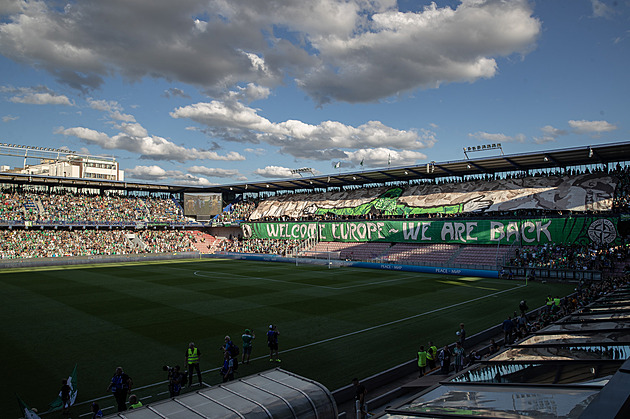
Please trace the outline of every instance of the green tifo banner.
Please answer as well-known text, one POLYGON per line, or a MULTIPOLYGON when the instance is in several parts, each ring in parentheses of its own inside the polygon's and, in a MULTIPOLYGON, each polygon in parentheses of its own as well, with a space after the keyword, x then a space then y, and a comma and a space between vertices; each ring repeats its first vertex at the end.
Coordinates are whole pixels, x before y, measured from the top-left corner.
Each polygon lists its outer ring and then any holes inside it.
POLYGON ((620 243, 617 227, 618 218, 612 217, 608 218, 598 217, 577 217, 573 218, 534 219, 512 220, 473 219, 457 221, 451 220, 399 221, 293 222, 267 223, 248 223, 243 225, 245 237, 268 239, 302 240, 315 237, 322 241, 356 242, 440 243, 475 244, 483 245, 494 244, 506 245, 519 242, 524 245, 536 245, 548 243, 577 244, 616 244, 620 243))

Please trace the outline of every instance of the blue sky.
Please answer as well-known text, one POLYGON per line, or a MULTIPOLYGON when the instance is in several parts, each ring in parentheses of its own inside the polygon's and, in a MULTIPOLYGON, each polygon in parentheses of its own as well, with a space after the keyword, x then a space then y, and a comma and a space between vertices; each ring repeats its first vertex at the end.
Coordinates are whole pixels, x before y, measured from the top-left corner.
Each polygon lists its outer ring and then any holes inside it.
MULTIPOLYGON (((128 180, 195 185, 209 185, 292 177, 290 169, 309 167, 320 173, 374 168, 464 159, 462 147, 500 142, 507 154, 628 140, 630 101, 630 1, 578 0, 529 1, 519 0, 409 1, 377 0, 268 0, 259 3, 248 0, 126 0, 38 1, 4 0, 0 7, 0 142, 69 149, 77 152, 117 157, 128 180)), ((0 164, 17 165, 22 163, 0 155, 0 164)), ((488 151, 472 157, 490 156, 488 151)))

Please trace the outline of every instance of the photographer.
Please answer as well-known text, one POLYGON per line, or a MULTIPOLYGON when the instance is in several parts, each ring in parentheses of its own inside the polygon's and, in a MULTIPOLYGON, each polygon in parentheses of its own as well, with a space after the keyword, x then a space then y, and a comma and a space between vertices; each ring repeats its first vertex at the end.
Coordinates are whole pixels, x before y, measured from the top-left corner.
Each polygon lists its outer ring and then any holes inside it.
POLYGON ((181 368, 178 364, 174 367, 163 366, 163 369, 168 372, 169 389, 170 397, 179 396, 183 384, 184 376, 180 370, 181 368))
POLYGON ((222 376, 224 383, 230 381, 234 379, 234 360, 227 349, 224 353, 224 362, 220 372, 222 376))

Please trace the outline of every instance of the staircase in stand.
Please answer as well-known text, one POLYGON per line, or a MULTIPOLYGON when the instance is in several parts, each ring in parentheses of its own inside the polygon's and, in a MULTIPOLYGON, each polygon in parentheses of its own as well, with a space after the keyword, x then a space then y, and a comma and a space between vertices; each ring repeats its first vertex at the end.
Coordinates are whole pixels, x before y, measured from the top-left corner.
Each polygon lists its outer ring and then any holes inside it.
POLYGON ((194 247, 201 253, 215 253, 223 239, 218 238, 206 233, 199 231, 192 232, 194 241, 193 242, 194 247))

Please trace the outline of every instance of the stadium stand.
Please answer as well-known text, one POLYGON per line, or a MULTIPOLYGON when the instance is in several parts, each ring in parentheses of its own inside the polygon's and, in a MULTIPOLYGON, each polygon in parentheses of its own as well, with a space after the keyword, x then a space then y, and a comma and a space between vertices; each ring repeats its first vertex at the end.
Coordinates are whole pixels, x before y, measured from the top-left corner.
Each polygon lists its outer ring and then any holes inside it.
POLYGON ((222 240, 221 238, 218 238, 207 233, 199 231, 193 231, 191 237, 193 246, 201 253, 214 253, 221 244, 222 240))
MULTIPOLYGON (((363 185, 344 184, 328 187, 322 178, 317 189, 246 195, 247 185, 240 185, 241 195, 231 196, 229 205, 208 225, 201 226, 183 215, 181 193, 128 194, 123 185, 97 193, 91 188, 33 186, 26 181, 4 185, 0 190, 0 256, 6 259, 52 258, 98 255, 187 252, 319 257, 323 254, 338 253, 341 260, 438 267, 468 267, 498 270, 503 267, 525 275, 536 269, 586 271, 597 271, 603 274, 591 283, 576 282, 578 294, 562 300, 552 311, 540 310, 529 315, 527 323, 519 330, 516 341, 496 358, 485 357, 485 372, 472 366, 443 386, 444 395, 463 383, 470 384, 472 377, 490 377, 483 384, 494 381, 498 370, 506 380, 521 377, 518 358, 553 333, 587 332, 594 335, 603 324, 627 333, 627 318, 615 315, 628 304, 628 261, 630 254, 627 221, 630 204, 630 170, 618 164, 611 171, 604 163, 579 169, 564 166, 537 171, 516 170, 511 159, 509 171, 456 176, 448 172, 441 178, 418 178, 399 182, 392 174, 386 181, 363 185), (320 228, 332 223, 391 221, 402 222, 480 222, 484 219, 502 221, 554 220, 573 225, 581 240, 532 244, 520 240, 500 245, 443 242, 435 243, 411 243, 401 239, 357 242, 257 237, 250 234, 255 225, 303 221, 316 222, 320 228), (592 232, 587 222, 609 220, 616 235, 609 242, 610 226, 603 222, 592 232), (238 226, 224 230, 212 229, 211 225, 238 226)), ((604 340, 588 342, 591 350, 581 350, 581 354, 596 355, 598 375, 609 373, 612 383, 623 360, 628 356, 627 345, 606 346, 613 337, 605 335, 604 340), (598 363, 602 360, 618 362, 612 366, 598 363), (592 350, 598 344, 606 350, 592 350)), ((393 405, 391 395, 399 395, 404 373, 398 375, 379 390, 373 381, 370 393, 378 403, 393 405)), ((549 370, 539 373, 536 379, 547 384, 557 378, 587 382, 589 374, 578 370, 574 378, 567 378, 559 363, 549 370)), ((416 394, 414 401, 401 401, 384 413, 385 417, 395 417, 403 411, 412 416, 410 405, 434 401, 440 398, 416 394)), ((488 355, 490 335, 505 348, 501 334, 488 334, 469 338, 478 354, 488 355)), ((405 392, 440 382, 434 376, 432 381, 407 385, 405 392)), ((343 404, 346 388, 335 393, 338 403, 343 404)), ((572 341, 570 349, 585 342, 572 341)), ((530 366, 526 368, 528 374, 537 369, 530 366)), ((594 398, 606 393, 604 388, 594 398)), ((336 181, 347 179, 337 175, 336 181)))
MULTIPOLYGON (((525 176, 511 174, 481 178, 469 177, 466 182, 435 180, 404 186, 355 188, 335 192, 298 194, 290 193, 254 200, 235 200, 212 223, 228 224, 259 220, 317 219, 324 221, 331 220, 425 219, 457 217, 463 220, 470 216, 519 217, 523 214, 539 216, 558 216, 558 212, 613 214, 627 210, 630 193, 629 170, 618 165, 614 170, 568 170, 525 176), (417 209, 429 209, 423 213, 417 209)), ((328 251, 340 252, 340 259, 432 266, 480 267, 497 269, 501 266, 618 270, 619 260, 626 258, 627 243, 602 249, 581 245, 580 249, 560 243, 548 243, 542 246, 516 246, 460 245, 452 243, 433 243, 427 244, 392 242, 347 243, 323 241, 307 248, 287 239, 249 239, 236 232, 228 237, 215 237, 207 231, 187 236, 190 245, 177 246, 164 244, 172 241, 172 237, 164 236, 162 245, 133 246, 111 245, 108 250, 97 249, 93 251, 104 253, 152 252, 170 249, 194 249, 202 253, 227 252, 290 255, 299 247, 301 257, 328 251), (613 258, 603 257, 602 252, 617 253, 613 258)), ((45 193, 37 188, 5 187, 0 198, 0 221, 7 223, 23 222, 33 226, 126 226, 162 224, 166 227, 176 225, 195 227, 183 214, 182 206, 170 196, 129 196, 117 193, 96 195, 58 188, 45 193)), ((13 254, 29 254, 33 257, 33 251, 13 250, 13 254)), ((72 249, 69 254, 86 254, 72 249)), ((120 240, 111 239, 112 243, 126 243, 120 240)), ((42 250, 41 254, 51 254, 49 250, 42 250)), ((146 241, 158 240, 147 236, 146 241)))
POLYGON ((396 263, 416 265, 443 266, 456 254, 460 247, 459 245, 455 244, 441 243, 421 245, 402 243, 397 243, 390 248, 388 253, 384 256, 384 260, 392 263, 396 263))
POLYGON ((20 191, 2 192, 0 215, 2 221, 28 221, 40 224, 120 225, 126 223, 144 222, 161 223, 165 222, 174 223, 185 223, 190 221, 184 217, 181 206, 172 198, 107 195, 99 195, 68 193, 46 193, 39 191, 20 191))
POLYGON ((286 256, 291 256, 293 250, 299 243, 296 241, 265 239, 253 239, 243 240, 235 239, 233 240, 226 240, 221 243, 221 251, 225 252, 240 253, 267 254, 286 256))
POLYGON ((0 233, 0 257, 3 259, 61 257, 101 255, 152 253, 162 253, 195 251, 190 233, 180 231, 166 230, 159 231, 145 230, 141 232, 131 232, 123 230, 34 230, 2 229, 0 233))
POLYGON ((366 261, 374 261, 383 257, 391 245, 388 243, 354 243, 332 242, 318 242, 315 246, 308 250, 301 253, 301 255, 306 256, 314 254, 324 254, 328 252, 339 252, 341 260, 366 261))
POLYGON ((627 175, 627 171, 620 169, 611 172, 597 171, 574 174, 500 178, 459 181, 452 179, 450 183, 424 182, 420 184, 352 189, 319 193, 284 194, 270 197, 259 202, 249 217, 249 221, 332 219, 367 219, 399 217, 405 218, 435 216, 443 217, 464 215, 469 213, 514 215, 523 212, 528 215, 566 212, 611 211, 617 195, 619 203, 623 203, 624 192, 614 193, 618 183, 628 188, 618 177, 627 175))

